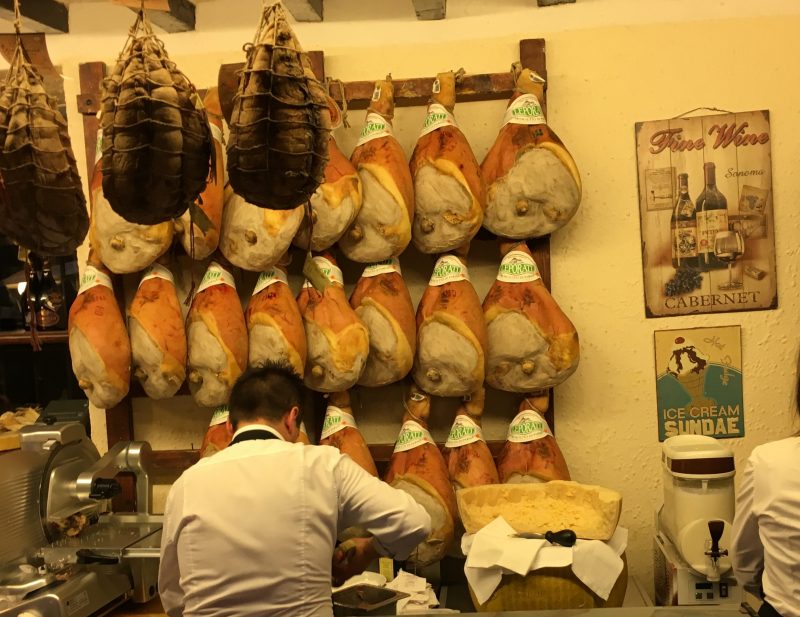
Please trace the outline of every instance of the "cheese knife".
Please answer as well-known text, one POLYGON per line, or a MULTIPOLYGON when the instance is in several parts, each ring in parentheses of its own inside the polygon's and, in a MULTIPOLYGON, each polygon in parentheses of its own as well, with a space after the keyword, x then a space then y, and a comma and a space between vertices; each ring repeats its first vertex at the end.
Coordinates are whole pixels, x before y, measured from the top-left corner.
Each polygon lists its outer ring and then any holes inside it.
POLYGON ((552 544, 558 545, 566 547, 571 547, 575 545, 577 538, 576 533, 570 529, 566 529, 555 532, 549 530, 543 534, 527 532, 521 532, 513 534, 512 537, 530 539, 542 539, 546 540, 552 544))

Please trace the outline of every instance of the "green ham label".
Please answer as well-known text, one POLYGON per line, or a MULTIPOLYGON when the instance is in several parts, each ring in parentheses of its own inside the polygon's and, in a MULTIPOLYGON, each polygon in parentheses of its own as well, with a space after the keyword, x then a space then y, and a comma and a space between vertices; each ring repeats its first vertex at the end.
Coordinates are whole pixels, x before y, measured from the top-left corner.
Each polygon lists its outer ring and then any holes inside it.
POLYGON ((500 265, 497 277, 497 281, 513 283, 530 282, 542 279, 537 266, 532 257, 523 251, 517 251, 511 250, 503 259, 500 265))
POLYGON ((552 433, 545 419, 535 410, 530 409, 521 412, 513 419, 509 427, 507 438, 509 442, 524 443, 540 439, 552 435, 552 433))
POLYGON ((340 408, 332 405, 328 405, 323 423, 321 435, 321 439, 325 439, 347 427, 357 428, 354 417, 340 408))
POLYGON ((457 126, 454 116, 445 107, 440 104, 435 103, 430 105, 424 122, 420 137, 425 135, 439 128, 447 126, 457 126))
POLYGON ((229 416, 229 408, 226 404, 215 408, 209 426, 221 424, 227 421, 229 416))
POLYGON ((283 283, 288 285, 286 274, 281 269, 273 268, 261 273, 252 294, 255 295, 268 287, 277 283, 283 283))
POLYGON ((433 444, 434 442, 428 430, 423 427, 415 421, 406 421, 402 426, 395 445, 394 452, 403 452, 428 443, 433 444))
POLYGON ((511 102, 505 113, 503 125, 510 124, 518 124, 529 125, 546 124, 546 120, 540 104, 536 96, 532 94, 522 94, 511 102))
POLYGON ((98 286, 104 286, 113 290, 113 285, 109 276, 93 266, 87 266, 80 279, 79 294, 84 292, 93 287, 98 286))
POLYGON ((227 285, 234 289, 235 289, 235 283, 231 274, 216 262, 211 262, 201 281, 196 293, 200 293, 204 290, 217 285, 227 285))
MULTIPOLYGON (((341 269, 330 262, 327 258, 320 256, 315 256, 313 259, 318 268, 329 281, 343 286, 343 275, 341 269)), ((303 287, 311 287, 312 285, 310 281, 306 280, 303 287)))
POLYGON ((377 276, 381 274, 392 273, 401 274, 399 260, 395 257, 366 266, 362 274, 362 277, 367 278, 377 276))
POLYGON ((372 140, 381 137, 392 135, 392 128, 389 122, 379 114, 370 111, 367 115, 365 123, 362 129, 358 140, 356 146, 359 146, 372 140))
POLYGON ((464 415, 458 415, 455 420, 451 428, 445 447, 452 448, 463 446, 479 441, 484 441, 481 429, 472 419, 464 415))
POLYGON ((469 275, 466 267, 457 256, 450 255, 444 255, 437 260, 428 285, 435 286, 439 286, 447 283, 459 281, 469 281, 469 275))
POLYGON ((155 263, 146 269, 139 284, 139 288, 145 281, 156 278, 160 278, 168 281, 174 285, 174 279, 169 269, 159 264, 155 263))

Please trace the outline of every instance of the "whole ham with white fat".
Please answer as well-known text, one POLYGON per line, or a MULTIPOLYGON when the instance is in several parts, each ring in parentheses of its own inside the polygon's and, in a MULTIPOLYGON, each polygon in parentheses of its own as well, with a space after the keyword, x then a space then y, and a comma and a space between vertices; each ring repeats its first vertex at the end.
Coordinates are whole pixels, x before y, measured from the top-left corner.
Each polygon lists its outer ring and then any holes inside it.
POLYGON ((100 261, 112 272, 119 274, 133 273, 143 270, 168 250, 173 240, 173 225, 171 220, 154 225, 142 225, 129 222, 114 211, 103 193, 102 182, 102 161, 100 157, 102 144, 102 131, 98 131, 98 156, 90 183, 91 211, 89 235, 90 243, 100 261))
POLYGON ((473 238, 481 226, 485 204, 484 188, 479 165, 466 138, 457 125, 453 114, 455 102, 456 73, 451 71, 437 76, 432 97, 422 131, 411 158, 410 167, 414 183, 415 207, 411 241, 423 253, 443 253, 457 248, 473 238))
POLYGON ((248 336, 243 312, 232 275, 217 262, 212 261, 194 295, 187 319, 187 336, 189 347, 189 387, 195 402, 203 407, 213 407, 226 404, 235 381, 247 367, 248 351, 248 336))
POLYGON ((213 414, 199 451, 200 458, 210 456, 227 447, 232 439, 234 433, 229 427, 227 423, 229 415, 229 409, 227 405, 223 405, 214 410, 213 414))
POLYGON ((486 187, 486 210, 483 224, 490 231, 501 237, 523 239, 544 236, 564 226, 575 215, 581 199, 581 180, 576 164, 564 145, 547 124, 541 107, 544 80, 530 69, 516 70, 516 88, 506 112, 503 125, 496 140, 480 166, 486 187))
POLYGON ((414 309, 409 292, 402 277, 398 260, 394 259, 367 266, 350 297, 350 304, 369 331, 370 350, 366 365, 357 384, 365 386, 381 386, 396 382, 404 378, 412 368, 416 345, 416 333, 414 309))
POLYGON ((373 263, 399 256, 411 241, 411 223, 414 213, 413 183, 403 149, 393 134, 391 121, 394 115, 394 99, 392 82, 389 76, 386 80, 377 82, 361 136, 351 156, 351 161, 358 171, 362 184, 363 199, 361 208, 353 224, 340 240, 339 245, 344 254, 353 261, 364 263, 373 263))
POLYGON ((345 295, 341 271, 330 254, 314 257, 314 261, 327 279, 318 283, 325 288, 320 292, 307 280, 296 300, 304 321, 307 344, 307 359, 304 380, 308 388, 321 392, 336 392, 348 389, 355 385, 364 370, 369 352, 369 335, 366 327, 348 303, 345 295))
POLYGON ((285 270, 278 265, 271 269, 262 273, 258 279, 245 314, 249 335, 249 366, 255 367, 270 363, 286 364, 291 367, 298 376, 303 377, 306 360, 306 338, 301 314, 296 301, 288 284, 285 270))
POLYGON ((496 461, 501 483, 539 483, 554 480, 570 480, 570 474, 564 457, 543 415, 547 411, 548 399, 546 395, 535 398, 524 398, 519 407, 519 412, 509 426, 507 441, 496 461))
POLYGON ((377 477, 378 473, 373 458, 363 437, 356 424, 351 406, 349 392, 332 393, 329 397, 319 444, 336 447, 341 452, 350 456, 356 463, 373 476, 377 477))
POLYGON ((215 168, 210 172, 206 186, 199 198, 175 223, 175 230, 186 253, 198 261, 210 256, 218 248, 224 201, 225 167, 223 140, 223 118, 217 87, 212 87, 208 91, 203 101, 207 114, 215 151, 215 168))
POLYGON ((419 303, 416 316, 418 337, 416 358, 413 373, 414 381, 425 391, 436 396, 466 396, 483 385, 485 370, 486 327, 477 294, 470 281, 465 258, 452 254, 447 254, 438 259, 427 287, 419 303))
POLYGON ((412 386, 403 421, 387 471, 385 481, 395 488, 406 491, 426 510, 431 517, 432 527, 431 535, 413 551, 409 560, 413 564, 424 566, 440 560, 446 555, 454 537, 454 522, 458 513, 453 488, 449 480, 447 466, 441 452, 430 436, 427 426, 430 409, 430 398, 418 388, 412 386))
POLYGON ((187 343, 183 317, 172 274, 168 268, 156 262, 145 271, 128 311, 134 374, 149 397, 156 399, 168 398, 176 394, 186 377, 187 343))
POLYGON ((234 265, 250 271, 264 271, 275 265, 288 249, 303 219, 303 205, 289 210, 273 210, 259 207, 247 202, 230 188, 226 186, 220 243, 219 247, 223 255, 234 265))
POLYGON ((486 316, 488 344, 486 382, 493 387, 502 390, 524 393, 552 387, 564 381, 576 370, 579 360, 579 340, 575 328, 550 294, 543 282, 530 250, 525 243, 504 242, 500 245, 503 256, 496 280, 484 300, 483 309, 486 316))
POLYGON ((88 263, 81 277, 81 285, 77 296, 70 309, 68 329, 69 333, 69 348, 73 370, 79 385, 93 405, 102 409, 114 407, 128 394, 130 381, 131 347, 122 314, 114 294, 113 286, 107 270, 91 250, 88 263))
MULTIPOLYGON (((361 181, 354 165, 342 154, 331 132, 328 145, 328 162, 325 169, 324 181, 318 188, 310 200, 311 208, 311 222, 305 217, 293 241, 294 245, 306 250, 321 251, 328 249, 337 242, 353 222, 361 207, 362 201, 361 181)), ((334 129, 342 125, 342 114, 337 105, 329 97, 329 106, 334 129)))
POLYGON ((458 411, 443 451, 448 468, 449 477, 455 490, 488 484, 499 484, 498 473, 491 452, 482 435, 481 422, 486 391, 482 387, 464 399, 458 411))

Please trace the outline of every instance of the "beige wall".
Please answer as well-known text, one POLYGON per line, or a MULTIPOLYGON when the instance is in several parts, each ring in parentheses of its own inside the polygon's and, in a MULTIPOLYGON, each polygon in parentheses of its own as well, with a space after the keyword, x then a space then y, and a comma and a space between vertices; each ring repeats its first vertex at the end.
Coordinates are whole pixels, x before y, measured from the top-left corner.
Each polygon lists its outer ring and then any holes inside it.
MULTIPOLYGON (((746 438, 729 441, 740 467, 754 446, 789 434, 794 429, 792 388, 797 350, 798 204, 800 188, 795 165, 800 158, 800 89, 796 81, 800 51, 800 7, 792 0, 730 0, 724 4, 694 0, 578 0, 576 5, 536 10, 531 0, 450 0, 446 22, 416 23, 408 2, 387 2, 383 21, 372 18, 383 9, 359 9, 373 3, 327 0, 328 22, 296 27, 306 49, 325 49, 327 74, 346 80, 427 75, 463 66, 468 72, 504 71, 516 58, 519 38, 546 37, 549 79, 549 121, 574 154, 585 182, 582 206, 572 223, 552 237, 553 295, 574 322, 581 336, 582 356, 578 372, 556 390, 557 435, 575 479, 619 489, 624 495, 623 524, 631 529, 630 570, 646 582, 651 581, 653 514, 661 495, 652 340, 655 329, 741 324, 744 352, 746 438), (773 311, 649 320, 644 318, 634 136, 634 122, 670 117, 702 105, 734 110, 770 109, 780 307, 773 311)), ((168 51, 199 88, 215 84, 218 64, 242 60, 241 45, 252 38, 259 2, 214 0, 198 5, 198 32, 164 37, 168 51)), ((52 59, 64 67, 74 143, 82 144, 82 128, 74 106, 79 62, 115 58, 133 15, 118 7, 88 3, 72 5, 72 35, 49 38, 52 59)), ((156 448, 197 446, 208 416, 184 400, 157 404, 135 401, 136 437, 150 439, 156 448)), ((455 112, 480 161, 493 140, 504 106, 503 102, 463 104, 455 112)), ((392 441, 400 417, 397 403, 384 410, 373 398, 365 403, 360 420, 369 441, 392 441)), ((481 298, 493 279, 497 263, 491 243, 477 243, 470 267, 481 298)), ((422 108, 398 110, 395 133, 410 154, 423 114, 422 108)), ((402 257, 415 302, 419 297, 432 264, 426 257, 402 257)), ((503 435, 503 420, 513 413, 506 400, 494 399, 486 409, 490 438, 503 435)), ((364 112, 353 112, 353 128, 336 134, 344 151, 351 150, 364 112)), ((439 407, 435 423, 442 431, 452 418, 450 409, 439 407)), ((92 415, 98 434, 104 433, 102 413, 92 415)), ((358 270, 345 268, 345 275, 352 284, 358 270)))

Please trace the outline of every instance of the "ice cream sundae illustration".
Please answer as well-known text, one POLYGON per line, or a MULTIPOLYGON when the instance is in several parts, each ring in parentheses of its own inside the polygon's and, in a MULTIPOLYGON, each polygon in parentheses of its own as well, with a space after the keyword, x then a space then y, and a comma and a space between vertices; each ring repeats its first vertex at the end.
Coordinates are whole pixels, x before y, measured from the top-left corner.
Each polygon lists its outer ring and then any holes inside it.
POLYGON ((708 360, 700 350, 681 335, 675 339, 672 353, 667 366, 667 372, 675 377, 691 398, 690 406, 697 407, 707 407, 717 404, 704 396, 704 385, 708 360))

